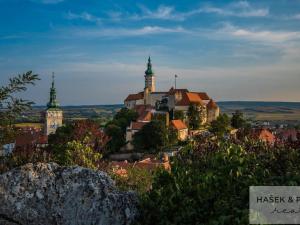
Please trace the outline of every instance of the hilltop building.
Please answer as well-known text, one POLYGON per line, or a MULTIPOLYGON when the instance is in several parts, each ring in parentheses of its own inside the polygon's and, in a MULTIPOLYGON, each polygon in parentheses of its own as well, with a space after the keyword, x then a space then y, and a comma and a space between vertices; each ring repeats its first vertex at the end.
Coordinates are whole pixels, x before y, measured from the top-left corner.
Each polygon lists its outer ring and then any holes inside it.
POLYGON ((47 109, 45 112, 45 122, 44 126, 45 135, 49 135, 55 133, 57 128, 61 126, 62 126, 63 118, 63 111, 60 109, 59 104, 56 98, 56 92, 54 80, 54 75, 52 75, 52 85, 50 89, 50 99, 47 105, 47 109))
POLYGON ((160 92, 156 91, 155 76, 154 72, 152 68, 151 57, 148 58, 147 68, 144 75, 145 83, 144 90, 134 94, 129 94, 124 101, 125 107, 138 111, 139 117, 137 121, 133 121, 127 129, 126 139, 129 143, 127 148, 133 148, 130 144, 134 134, 142 128, 145 123, 149 122, 159 113, 165 112, 167 116, 167 124, 175 128, 178 132, 179 139, 183 140, 187 138, 188 128, 189 123, 187 114, 190 106, 195 105, 200 115, 201 121, 201 125, 212 122, 214 120, 219 116, 220 110, 217 104, 208 96, 206 92, 191 92, 187 89, 179 89, 171 87, 168 91, 164 91, 160 92), (180 121, 174 116, 178 113, 182 114, 182 117, 180 121))

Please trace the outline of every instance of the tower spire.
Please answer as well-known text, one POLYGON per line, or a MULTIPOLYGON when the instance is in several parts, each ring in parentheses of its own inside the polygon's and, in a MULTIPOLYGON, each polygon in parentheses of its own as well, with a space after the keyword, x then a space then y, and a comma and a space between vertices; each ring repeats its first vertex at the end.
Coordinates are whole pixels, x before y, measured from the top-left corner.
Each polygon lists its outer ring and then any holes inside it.
POLYGON ((52 88, 56 88, 54 87, 55 77, 54 72, 52 72, 52 88))
POLYGON ((55 79, 54 72, 52 72, 52 85, 50 89, 50 99, 47 105, 48 110, 50 108, 58 108, 59 106, 58 101, 56 99, 56 94, 55 83, 55 79))
POLYGON ((145 75, 148 76, 153 76, 154 74, 152 70, 152 65, 150 56, 148 57, 147 70, 145 71, 145 75))

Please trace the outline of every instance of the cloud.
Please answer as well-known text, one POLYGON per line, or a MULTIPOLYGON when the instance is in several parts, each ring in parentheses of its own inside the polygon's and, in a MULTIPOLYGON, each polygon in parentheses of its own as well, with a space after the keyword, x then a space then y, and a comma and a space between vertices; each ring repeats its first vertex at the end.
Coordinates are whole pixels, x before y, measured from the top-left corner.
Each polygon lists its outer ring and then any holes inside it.
POLYGON ((251 29, 253 30, 247 29, 239 28, 227 23, 223 28, 218 31, 217 32, 217 33, 229 35, 233 37, 246 39, 251 40, 269 42, 277 42, 275 43, 281 42, 285 42, 289 41, 298 40, 300 39, 300 32, 296 31, 279 31, 261 30, 257 30, 251 29))
POLYGON ((141 36, 155 34, 179 33, 183 33, 187 32, 186 30, 181 27, 169 28, 162 27, 158 26, 144 26, 146 27, 138 28, 114 28, 94 29, 82 29, 74 30, 72 31, 74 35, 92 38, 99 37, 124 37, 137 36, 141 36))
POLYGON ((3 40, 7 40, 20 39, 25 37, 25 35, 8 35, 4 36, 0 36, 0 39, 3 40))
POLYGON ((70 20, 74 20, 78 19, 91 22, 101 23, 101 18, 99 18, 93 15, 86 12, 83 12, 79 14, 76 14, 69 11, 66 15, 65 17, 70 20))
POLYGON ((221 8, 210 5, 203 6, 189 11, 183 12, 177 12, 173 6, 169 6, 161 5, 155 10, 151 10, 143 5, 139 5, 141 12, 140 14, 136 14, 128 17, 130 19, 138 20, 147 19, 156 19, 167 20, 182 21, 192 16, 205 13, 210 14, 215 14, 223 16, 247 17, 263 17, 268 16, 269 12, 269 8, 256 8, 252 6, 249 2, 245 1, 238 1, 240 2, 235 2, 221 8))
POLYGON ((184 13, 181 13, 175 12, 174 7, 170 6, 168 6, 160 5, 156 10, 152 11, 146 7, 142 5, 140 5, 139 8, 141 9, 142 13, 142 15, 135 15, 131 17, 134 19, 153 19, 172 20, 184 20, 186 16, 184 13))
POLYGON ((300 21, 300 13, 293 16, 294 19, 299 19, 300 21))
POLYGON ((199 11, 197 12, 212 13, 224 16, 246 17, 263 17, 268 16, 269 12, 269 8, 254 8, 249 2, 245 1, 238 1, 240 2, 235 2, 230 4, 226 7, 222 8, 210 6, 206 6, 197 10, 199 11))
POLYGON ((65 1, 63 0, 30 0, 33 2, 44 4, 55 4, 65 1))

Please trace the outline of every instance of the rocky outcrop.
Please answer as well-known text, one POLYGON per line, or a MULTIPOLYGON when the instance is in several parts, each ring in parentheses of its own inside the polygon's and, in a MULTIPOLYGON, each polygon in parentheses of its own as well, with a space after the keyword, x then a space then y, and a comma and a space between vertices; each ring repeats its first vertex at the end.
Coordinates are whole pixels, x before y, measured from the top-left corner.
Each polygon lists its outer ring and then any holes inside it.
POLYGON ((36 164, 27 164, 21 167, 12 170, 0 175, 0 224, 7 224, 54 225, 93 225, 108 224, 123 225, 132 223, 137 213, 137 198, 134 193, 118 191, 110 177, 106 173, 99 171, 95 171, 77 166, 73 167, 61 167, 54 163, 40 163, 36 164))

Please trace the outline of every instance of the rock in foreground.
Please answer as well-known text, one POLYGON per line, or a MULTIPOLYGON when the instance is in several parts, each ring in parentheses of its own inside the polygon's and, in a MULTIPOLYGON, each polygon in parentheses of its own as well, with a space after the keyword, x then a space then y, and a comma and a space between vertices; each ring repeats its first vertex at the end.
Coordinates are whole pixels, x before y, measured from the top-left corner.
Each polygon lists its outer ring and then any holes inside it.
POLYGON ((106 173, 92 170, 76 166, 74 167, 61 167, 54 163, 39 163, 37 164, 27 164, 21 167, 12 170, 0 175, 0 224, 10 224, 51 225, 55 224, 62 225, 75 225, 79 224, 86 225, 92 225, 109 224, 121 225, 129 224, 133 221, 137 213, 137 197, 132 193, 121 192, 116 189, 112 180, 106 173))

